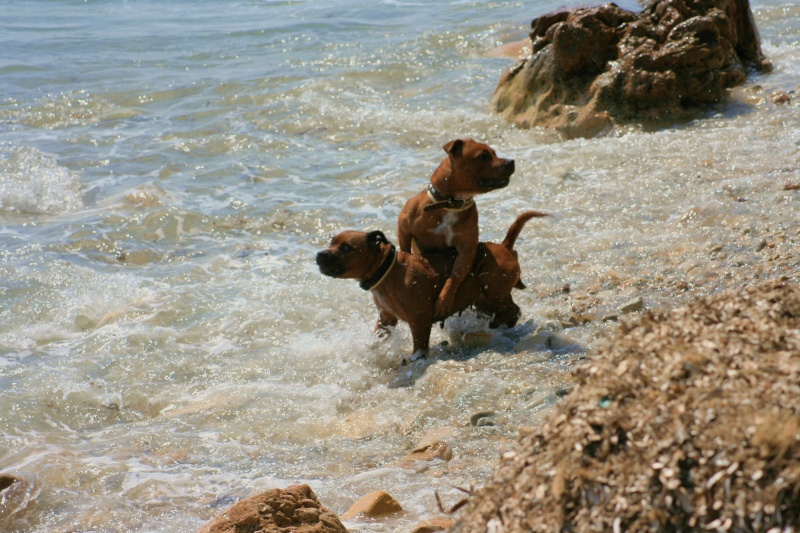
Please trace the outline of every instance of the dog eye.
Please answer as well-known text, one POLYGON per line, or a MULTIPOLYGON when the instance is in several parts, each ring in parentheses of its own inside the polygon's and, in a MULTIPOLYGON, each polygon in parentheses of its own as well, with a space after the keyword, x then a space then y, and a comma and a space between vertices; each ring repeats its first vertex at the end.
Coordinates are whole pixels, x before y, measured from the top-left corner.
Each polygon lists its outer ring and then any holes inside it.
POLYGON ((343 244, 340 248, 341 251, 345 253, 348 253, 353 250, 351 246, 347 244, 343 244))
POLYGON ((479 159, 483 161, 487 162, 491 161, 492 157, 490 153, 485 151, 480 154, 479 159))

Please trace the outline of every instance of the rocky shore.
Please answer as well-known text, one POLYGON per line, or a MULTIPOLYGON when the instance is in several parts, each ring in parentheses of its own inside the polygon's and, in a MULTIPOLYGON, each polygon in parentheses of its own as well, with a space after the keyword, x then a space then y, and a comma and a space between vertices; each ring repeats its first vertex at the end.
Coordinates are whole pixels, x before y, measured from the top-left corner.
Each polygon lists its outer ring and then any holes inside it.
MULTIPOLYGON (((647 312, 635 323, 623 323, 620 332, 573 371, 574 387, 542 425, 522 438, 517 448, 504 453, 493 477, 462 502, 412 529, 416 533, 437 531, 515 533, 534 531, 664 531, 699 530, 766 531, 800 527, 800 378, 800 285, 785 278, 702 298, 671 311, 647 312)), ((203 529, 203 533, 258 531, 346 532, 338 518, 322 506, 308 486, 295 486, 282 491, 276 489, 236 504, 203 529)), ((390 495, 380 491, 366 496, 340 517, 345 520, 389 520, 403 509, 390 495)), ((403 460, 409 464, 416 461, 449 460, 453 451, 440 440, 421 445, 403 460)))
POLYGON ((698 299, 687 306, 667 312, 645 314, 639 323, 623 330, 574 372, 575 388, 542 426, 523 440, 518 448, 505 454, 492 480, 472 495, 464 515, 451 531, 523 532, 528 531, 680 531, 692 530, 777 531, 800 526, 800 447, 800 286, 784 280, 698 299))
MULTIPOLYGON (((572 373, 572 389, 538 427, 520 428, 521 442, 504 453, 492 478, 458 502, 445 507, 409 531, 425 533, 434 531, 512 533, 535 531, 785 531, 800 527, 800 286, 798 282, 800 232, 787 223, 758 236, 746 228, 735 243, 710 244, 707 264, 683 263, 679 253, 673 260, 683 273, 679 281, 657 276, 647 281, 608 275, 593 286, 535 288, 542 298, 561 298, 571 303, 571 313, 557 317, 516 347, 519 351, 543 344, 554 349, 570 343, 569 328, 618 321, 619 331, 602 341, 572 373), (668 291, 686 304, 676 309, 651 308, 645 302, 668 291), (636 289, 622 305, 609 306, 602 295, 627 287, 636 289)), ((745 81, 748 71, 772 68, 761 50, 748 0, 659 0, 637 15, 611 4, 550 14, 533 21, 528 54, 502 76, 491 102, 494 110, 517 125, 554 127, 569 137, 590 137, 621 124, 673 123, 725 99, 727 89, 745 81)), ((377 521, 389 524, 404 511, 401 504, 383 490, 366 494, 339 517, 320 504, 310 487, 302 485, 257 495, 236 504, 206 527, 202 533, 257 531, 343 532, 343 522, 377 521)), ((454 457, 445 435, 430 435, 395 467, 431 472, 454 457)), ((476 412, 468 422, 474 427, 493 424, 493 412, 476 412)), ((797 182, 776 186, 774 194, 796 194, 797 182)), ((464 343, 481 343, 481 332, 465 335, 464 343)), ((792 98, 784 93, 773 103, 788 104, 792 98)))

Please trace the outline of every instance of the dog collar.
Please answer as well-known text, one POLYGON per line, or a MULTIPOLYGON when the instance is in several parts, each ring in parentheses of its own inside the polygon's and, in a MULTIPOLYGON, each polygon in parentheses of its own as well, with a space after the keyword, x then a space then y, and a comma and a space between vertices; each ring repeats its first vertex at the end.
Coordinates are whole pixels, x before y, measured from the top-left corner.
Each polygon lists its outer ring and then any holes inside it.
POLYGON ((382 283, 395 263, 396 257, 395 247, 392 245, 389 253, 386 259, 374 274, 369 278, 360 282, 359 285, 363 290, 374 290, 382 283))
POLYGON ((433 203, 427 205, 422 209, 425 211, 429 211, 441 208, 452 211, 463 211, 470 208, 474 204, 474 200, 471 198, 465 200, 446 195, 437 190, 430 182, 427 187, 427 195, 433 203))

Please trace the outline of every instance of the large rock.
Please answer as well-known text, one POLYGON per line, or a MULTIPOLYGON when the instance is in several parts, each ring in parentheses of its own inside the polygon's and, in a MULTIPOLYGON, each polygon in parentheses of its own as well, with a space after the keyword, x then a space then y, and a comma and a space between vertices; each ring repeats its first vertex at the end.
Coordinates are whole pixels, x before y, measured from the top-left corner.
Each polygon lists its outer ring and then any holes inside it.
POLYGON ((532 55, 513 66, 502 75, 492 98, 492 107, 507 119, 524 127, 541 126, 558 129, 568 136, 593 136, 614 125, 633 122, 662 124, 686 118, 700 109, 723 100, 727 88, 743 83, 746 78, 746 66, 766 71, 771 67, 762 52, 748 0, 655 0, 642 12, 637 14, 610 3, 603 6, 551 13, 533 20, 531 35, 532 55))
POLYGON ((453 528, 452 533, 479 532, 518 533, 534 531, 800 531, 800 286, 778 281, 742 291, 703 298, 683 308, 665 313, 646 312, 637 326, 623 326, 623 332, 574 372, 575 386, 544 424, 525 437, 516 451, 507 452, 490 482, 470 497, 465 513, 453 528))
POLYGON ((313 491, 308 485, 295 485, 284 489, 273 489, 238 502, 216 517, 203 528, 199 533, 252 533, 256 532, 271 533, 346 533, 347 531, 336 515, 321 505, 313 491))

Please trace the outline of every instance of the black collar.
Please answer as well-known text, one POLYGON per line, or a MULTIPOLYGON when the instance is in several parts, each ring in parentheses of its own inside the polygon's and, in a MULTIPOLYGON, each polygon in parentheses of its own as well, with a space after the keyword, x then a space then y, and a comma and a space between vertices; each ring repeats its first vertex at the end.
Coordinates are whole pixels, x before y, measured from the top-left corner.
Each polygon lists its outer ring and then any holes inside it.
POLYGON ((428 184, 427 189, 427 196, 434 202, 427 205, 422 209, 425 211, 429 211, 442 208, 449 210, 462 211, 469 208, 473 205, 474 200, 470 198, 465 200, 446 195, 437 190, 432 184, 428 184))
POLYGON ((392 245, 389 253, 385 261, 371 277, 360 282, 359 285, 363 290, 370 290, 374 288, 382 282, 388 272, 395 262, 396 254, 394 245, 392 245))

